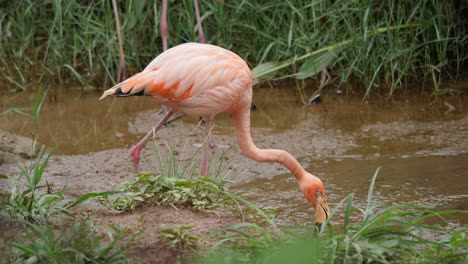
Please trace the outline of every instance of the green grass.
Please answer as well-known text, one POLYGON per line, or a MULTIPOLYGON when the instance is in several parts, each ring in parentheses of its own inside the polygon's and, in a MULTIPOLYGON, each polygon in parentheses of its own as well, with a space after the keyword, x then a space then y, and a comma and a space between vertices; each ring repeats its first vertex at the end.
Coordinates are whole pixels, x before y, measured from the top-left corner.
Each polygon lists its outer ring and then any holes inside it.
MULTIPOLYGON (((55 150, 48 153, 44 147, 41 147, 34 162, 23 164, 18 164, 21 171, 19 177, 2 175, 2 178, 7 178, 9 183, 9 188, 8 193, 3 194, 3 198, 0 204, 0 217, 6 218, 18 222, 29 222, 39 224, 47 224, 56 216, 62 214, 70 215, 73 207, 82 203, 92 198, 113 194, 115 192, 88 193, 80 197, 74 201, 65 197, 64 193, 65 187, 57 191, 53 191, 51 187, 47 183, 43 184, 43 174, 55 150)), ((34 153, 34 144, 32 152, 34 153)))
POLYGON ((63 225, 56 227, 52 225, 43 225, 27 224, 25 227, 25 238, 19 241, 11 243, 9 246, 16 250, 12 250, 5 256, 10 263, 116 263, 128 263, 127 256, 129 250, 133 247, 132 243, 139 233, 137 232, 129 235, 125 229, 120 229, 110 224, 111 230, 106 232, 98 231, 98 225, 88 218, 77 220, 70 224, 63 225))
POLYGON ((53 153, 53 151, 48 154, 45 153, 45 148, 41 148, 34 163, 27 165, 20 165, 21 173, 19 177, 8 177, 10 189, 0 209, 0 213, 3 215, 19 221, 27 221, 44 224, 54 215, 60 213, 68 213, 67 206, 68 201, 64 198, 62 190, 58 192, 50 193, 48 185, 42 185, 41 180, 45 169, 53 153))
MULTIPOLYGON (((99 198, 100 203, 109 208, 124 211, 130 211, 143 206, 150 206, 168 204, 173 205, 186 206, 198 210, 210 210, 222 207, 229 208, 240 215, 243 221, 246 219, 270 225, 275 230, 279 229, 270 217, 271 213, 260 209, 250 202, 242 197, 243 192, 233 192, 229 190, 229 184, 233 182, 223 178, 222 172, 225 171, 225 166, 224 161, 231 149, 223 152, 221 156, 212 162, 209 168, 209 176, 200 176, 199 159, 201 148, 196 152, 187 160, 179 160, 172 150, 169 146, 166 154, 163 156, 155 141, 153 141, 158 164, 158 169, 154 168, 155 173, 141 174, 134 175, 134 179, 120 183, 117 187, 115 192, 116 196, 104 195, 99 198)), ((177 157, 182 157, 185 155, 181 154, 177 157)))
POLYGON ((175 228, 169 228, 160 230, 153 235, 161 237, 164 243, 171 247, 179 249, 183 251, 187 251, 194 250, 197 246, 197 242, 199 239, 199 237, 194 236, 189 233, 193 227, 189 226, 182 226, 180 225, 175 228))
MULTIPOLYGON (((211 0, 200 2, 203 22, 208 42, 233 50, 246 60, 252 68, 265 62, 288 62, 292 67, 285 68, 277 73, 276 78, 292 77, 301 80, 305 78, 317 78, 317 71, 325 66, 336 84, 367 96, 375 91, 391 95, 396 91, 416 81, 430 81, 434 95, 449 92, 440 86, 442 80, 457 79, 468 56, 466 24, 459 15, 463 7, 454 5, 452 1, 429 0, 425 1, 365 0, 354 1, 340 0, 313 0, 265 1, 243 0, 222 1, 211 0), (327 47, 327 52, 314 56, 307 55, 327 47)), ((119 56, 115 24, 111 2, 103 0, 93 1, 40 1, 36 0, 14 1, 1 0, 0 5, 0 62, 1 82, 14 90, 31 90, 39 83, 77 84, 84 89, 110 87, 114 82, 119 66, 119 56)), ((136 73, 162 51, 159 25, 161 1, 142 1, 126 0, 118 1, 124 49, 128 73, 136 73)), ((197 41, 196 22, 192 0, 182 0, 169 3, 169 46, 174 46, 184 42, 197 41)))
MULTIPOLYGON (((0 245, 0 258, 7 263, 127 263, 128 252, 133 241, 139 232, 131 234, 126 230, 110 225, 111 231, 105 232, 98 230, 99 226, 88 218, 83 219, 74 212, 72 208, 90 199, 116 193, 114 192, 88 193, 75 200, 67 199, 64 194, 66 186, 55 192, 48 183, 43 184, 45 171, 55 150, 49 152, 42 146, 37 152, 37 156, 34 160, 18 165, 20 169, 20 176, 13 176, 1 175, 0 179, 8 179, 10 189, 5 193, 0 193, 0 222, 3 227, 1 231, 7 234, 2 236, 8 245, 0 245)), ((32 148, 34 154, 36 145, 34 141, 32 148)))
MULTIPOLYGON (((98 230, 98 225, 88 218, 82 219, 73 212, 72 208, 92 198, 111 194, 115 192, 88 193, 75 200, 67 199, 64 194, 66 187, 54 192, 47 183, 43 184, 44 171, 49 163, 54 151, 49 152, 42 146, 34 160, 25 164, 18 164, 21 171, 19 177, 0 175, 2 179, 8 179, 10 189, 5 193, 0 193, 0 221, 4 227, 1 232, 6 232, 3 243, 7 243, 5 252, 0 252, 0 258, 8 263, 127 263, 127 254, 130 244, 139 233, 130 234, 125 230, 120 229, 114 226, 110 226, 112 230, 107 233, 107 239, 102 239, 106 234, 98 230)), ((0 249, 4 250, 5 245, 0 245, 0 249)))
POLYGON ((229 181, 218 178, 213 179, 209 177, 198 177, 186 179, 182 179, 170 178, 160 174, 136 174, 134 180, 127 181, 120 184, 117 188, 118 192, 124 193, 124 195, 113 198, 108 197, 100 199, 101 203, 111 208, 123 211, 128 211, 144 205, 149 206, 167 204, 172 204, 186 206, 199 210, 209 210, 221 206, 229 197, 220 192, 228 190, 226 185, 229 181))

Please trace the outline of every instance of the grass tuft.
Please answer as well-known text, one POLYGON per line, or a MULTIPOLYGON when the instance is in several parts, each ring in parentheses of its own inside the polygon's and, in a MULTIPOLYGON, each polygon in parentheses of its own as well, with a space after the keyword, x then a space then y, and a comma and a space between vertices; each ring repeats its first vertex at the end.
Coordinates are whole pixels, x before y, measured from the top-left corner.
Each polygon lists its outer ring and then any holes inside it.
POLYGON ((169 228, 160 230, 153 234, 161 237, 166 244, 171 247, 179 249, 183 251, 187 251, 194 250, 197 246, 197 242, 199 238, 190 234, 189 231, 194 227, 188 226, 184 226, 180 225, 175 228, 169 228))
POLYGON ((103 239, 99 234, 103 234, 98 229, 91 219, 87 218, 74 222, 68 226, 61 226, 58 231, 53 225, 44 225, 26 224, 26 237, 24 241, 11 243, 10 247, 17 249, 9 255, 10 263, 127 263, 127 255, 135 238, 139 235, 139 232, 132 234, 128 236, 126 230, 110 225, 111 230, 107 232, 107 238, 103 239), (125 235, 129 238, 124 239, 125 235))
MULTIPOLYGON (((116 192, 87 193, 74 201, 66 198, 64 194, 65 187, 55 193, 47 182, 43 184, 45 171, 55 150, 48 152, 43 146, 39 149, 36 159, 29 164, 18 164, 21 171, 19 177, 0 175, 0 178, 7 178, 10 187, 7 193, 0 193, 0 222, 4 228, 2 232, 6 231, 4 238, 16 241, 7 245, 5 255, 5 245, 0 245, 1 260, 6 260, 10 263, 127 263, 126 257, 130 244, 140 232, 128 235, 128 232, 111 225, 111 231, 107 232, 108 239, 102 239, 102 235, 98 231, 98 226, 94 224, 92 220, 88 218, 78 220, 72 211, 72 208, 92 198, 113 194, 116 192), (12 238, 12 234, 16 234, 16 238, 12 238), (71 221, 73 224, 65 224, 71 221), (65 214, 67 218, 63 218, 65 214)), ((35 141, 32 148, 34 153, 35 141)))
POLYGON ((38 224, 46 224, 55 216, 59 214, 71 215, 71 208, 80 204, 92 198, 114 194, 114 192, 88 193, 80 197, 75 201, 65 198, 64 194, 65 186, 57 192, 53 191, 47 183, 44 186, 43 181, 44 172, 55 150, 47 153, 45 146, 41 146, 36 158, 31 164, 18 164, 21 170, 20 177, 9 177, 3 174, 1 178, 7 178, 9 183, 9 189, 8 193, 4 194, 0 204, 0 216, 18 222, 23 222, 25 221, 38 224))
POLYGON ((230 198, 227 185, 231 182, 220 177, 221 172, 223 168, 223 161, 229 150, 223 153, 217 161, 217 166, 209 171, 209 177, 199 176, 198 157, 199 151, 186 161, 178 160, 173 152, 169 147, 167 155, 163 156, 155 142, 156 155, 159 168, 156 173, 140 174, 134 175, 134 179, 120 183, 116 192, 121 194, 114 198, 105 196, 100 198, 99 201, 108 208, 124 211, 129 211, 144 205, 159 205, 166 204, 188 206, 198 210, 209 210, 227 204, 230 198))
POLYGON ((146 174, 136 174, 135 179, 121 183, 117 189, 119 193, 124 193, 124 196, 113 198, 104 197, 100 198, 100 202, 109 208, 125 211, 133 210, 138 207, 145 205, 175 204, 184 206, 188 206, 198 210, 207 210, 221 206, 228 197, 221 192, 227 190, 227 184, 229 181, 221 179, 213 179, 209 177, 199 177, 187 179, 181 179, 166 177, 164 175, 146 174))

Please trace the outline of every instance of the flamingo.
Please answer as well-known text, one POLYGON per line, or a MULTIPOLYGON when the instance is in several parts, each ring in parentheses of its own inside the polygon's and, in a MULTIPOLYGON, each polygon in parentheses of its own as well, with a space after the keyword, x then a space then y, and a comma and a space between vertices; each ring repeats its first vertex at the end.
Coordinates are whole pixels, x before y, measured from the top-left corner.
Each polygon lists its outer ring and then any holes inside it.
MULTIPOLYGON (((316 222, 321 223, 327 219, 330 211, 325 198, 325 191, 322 181, 317 177, 307 172, 292 155, 283 150, 271 149, 259 149, 253 142, 250 131, 250 116, 252 97, 252 75, 247 63, 236 54, 220 47, 208 44, 192 43, 185 43, 169 49, 158 56, 141 72, 103 92, 100 100, 110 95, 123 97, 140 95, 151 97, 161 104, 171 109, 153 129, 149 131, 143 139, 132 148, 131 153, 134 171, 138 173, 138 167, 141 151, 145 145, 154 135, 159 128, 177 111, 192 115, 203 117, 209 126, 216 115, 222 112, 230 113, 235 122, 237 143, 244 154, 255 161, 279 163, 289 169, 296 179, 299 187, 307 201, 316 209, 316 222)), ((206 164, 202 163, 202 173, 206 168, 206 164)))

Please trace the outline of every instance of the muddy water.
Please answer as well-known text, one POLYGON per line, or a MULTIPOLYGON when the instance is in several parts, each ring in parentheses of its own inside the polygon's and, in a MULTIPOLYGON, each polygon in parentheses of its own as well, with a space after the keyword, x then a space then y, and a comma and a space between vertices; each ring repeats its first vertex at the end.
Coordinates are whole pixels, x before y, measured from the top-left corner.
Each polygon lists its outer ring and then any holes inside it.
MULTIPOLYGON (((295 89, 255 89, 254 99, 257 109, 252 115, 252 131, 255 143, 261 148, 282 148, 292 153, 308 171, 322 178, 326 186, 329 202, 332 207, 353 191, 356 195, 355 205, 364 207, 369 183, 376 169, 381 167, 375 191, 375 203, 390 205, 397 203, 411 203, 433 206, 443 209, 468 209, 468 100, 461 96, 447 98, 431 105, 428 96, 419 94, 403 95, 390 101, 374 98, 368 102, 361 102, 361 98, 333 93, 323 96, 324 105, 303 106, 295 89)), ((113 99, 98 101, 99 93, 62 88, 47 96, 43 104, 38 125, 33 124, 31 107, 35 94, 4 94, 0 99, 2 110, 12 107, 22 109, 27 115, 12 113, 0 117, 1 129, 28 137, 37 137, 38 141, 49 146, 59 145, 55 162, 48 168, 49 175, 57 185, 68 184, 72 193, 80 194, 91 191, 101 191, 110 188, 109 182, 118 182, 131 177, 128 148, 145 134, 160 117, 157 113, 158 107, 151 99, 141 98, 113 99)), ((248 198, 260 207, 277 207, 277 221, 282 224, 310 224, 312 220, 312 211, 301 196, 294 179, 285 169, 278 165, 253 162, 240 153, 233 138, 234 124, 228 115, 224 114, 216 118, 214 132, 219 143, 234 146, 233 152, 229 154, 225 171, 236 183, 234 187, 240 190, 249 190, 248 198)), ((203 131, 196 127, 197 119, 193 117, 185 117, 159 132, 160 145, 169 144, 179 152, 192 153, 197 150, 190 145, 203 141, 203 131)), ((14 165, 2 164, 0 168, 0 173, 7 174, 15 173, 14 165)), ((453 224, 468 224, 467 215, 456 215, 453 224)), ((142 168, 148 170, 156 165, 143 161, 142 168)), ((146 151, 144 158, 154 160, 154 153, 146 151)), ((211 157, 219 157, 220 151, 214 150, 211 157)))

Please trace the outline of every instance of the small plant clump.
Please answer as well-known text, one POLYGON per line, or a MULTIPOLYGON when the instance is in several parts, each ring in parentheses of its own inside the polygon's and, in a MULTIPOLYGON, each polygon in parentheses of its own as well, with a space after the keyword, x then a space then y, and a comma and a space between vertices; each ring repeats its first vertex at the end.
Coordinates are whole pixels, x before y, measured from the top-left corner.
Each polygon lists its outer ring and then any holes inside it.
POLYGON ((188 232, 194 227, 190 226, 184 226, 180 225, 175 228, 169 228, 160 230, 153 234, 161 237, 170 247, 177 248, 184 251, 192 250, 196 248, 199 237, 193 236, 188 232))
POLYGON ((26 224, 26 237, 24 241, 11 243, 10 246, 17 249, 9 255, 9 259, 11 263, 127 263, 126 255, 133 241, 140 232, 132 233, 129 238, 124 239, 128 232, 124 229, 120 229, 110 224, 111 230, 107 232, 107 240, 100 236, 97 227, 90 218, 86 218, 82 220, 73 222, 70 226, 61 226, 58 231, 53 225, 44 225, 26 224))
POLYGON ((219 178, 201 177, 197 177, 186 179, 181 178, 165 177, 161 175, 149 174, 136 174, 135 179, 121 183, 117 190, 125 194, 124 196, 111 199, 106 196, 99 198, 100 202, 108 207, 123 211, 128 211, 144 205, 150 205, 173 204, 188 206, 198 210, 209 210, 223 205, 229 197, 223 193, 228 191, 227 185, 229 181, 219 178))
POLYGON ((19 165, 22 173, 17 177, 11 177, 5 176, 1 178, 7 178, 9 182, 9 191, 4 194, 0 194, 0 216, 18 222, 23 222, 23 221, 40 224, 45 224, 49 222, 52 217, 61 214, 71 215, 71 208, 92 198, 100 196, 113 194, 115 192, 88 193, 80 197, 75 201, 65 198, 64 193, 65 187, 58 192, 54 192, 48 183, 42 185, 44 172, 54 152, 54 151, 47 153, 45 148, 41 147, 35 160, 30 165, 19 165))
POLYGON ((0 215, 7 216, 18 221, 26 221, 44 224, 54 215, 61 213, 68 213, 68 205, 70 201, 65 199, 62 191, 56 192, 50 192, 48 185, 41 185, 43 173, 53 153, 46 154, 45 148, 41 148, 38 153, 36 160, 30 165, 20 166, 21 170, 21 174, 18 178, 8 177, 10 189, 8 193, 3 195, 1 210, 0 215))

